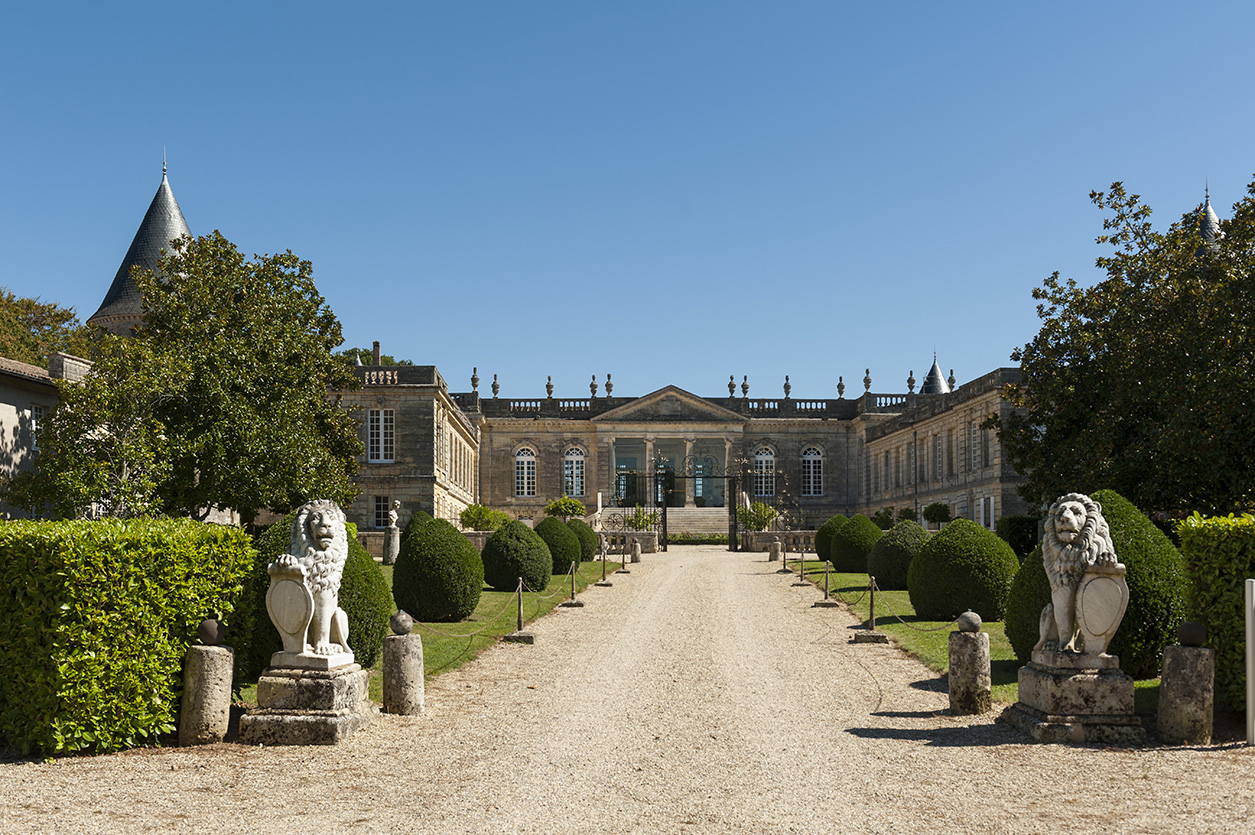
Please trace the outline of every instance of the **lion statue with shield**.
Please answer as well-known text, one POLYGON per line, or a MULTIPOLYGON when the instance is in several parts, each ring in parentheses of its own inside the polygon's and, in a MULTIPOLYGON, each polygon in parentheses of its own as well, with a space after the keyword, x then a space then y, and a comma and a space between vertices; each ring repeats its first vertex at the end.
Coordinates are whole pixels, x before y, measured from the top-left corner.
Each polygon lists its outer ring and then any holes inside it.
POLYGON ((300 507, 292 523, 289 552, 279 557, 267 567, 272 581, 266 599, 268 613, 283 638, 284 651, 271 661, 293 662, 296 656, 333 656, 349 652, 347 613, 337 605, 343 568, 349 553, 344 513, 333 501, 316 499, 300 507))

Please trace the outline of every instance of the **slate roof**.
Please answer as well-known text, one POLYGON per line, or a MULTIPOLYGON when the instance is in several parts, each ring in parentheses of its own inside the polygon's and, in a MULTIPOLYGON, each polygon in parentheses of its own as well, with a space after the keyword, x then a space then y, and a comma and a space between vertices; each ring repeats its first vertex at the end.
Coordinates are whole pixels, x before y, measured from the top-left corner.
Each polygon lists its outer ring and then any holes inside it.
POLYGON ((1223 235, 1220 229, 1220 221, 1210 202, 1209 194, 1205 194, 1205 203, 1200 221, 1200 233, 1208 249, 1215 249, 1218 241, 1223 235))
POLYGON ((163 175, 161 183, 99 309, 88 319, 88 323, 116 332, 129 331, 142 320, 142 297, 130 273, 133 264, 149 271, 156 268, 163 249, 169 249, 171 240, 191 233, 169 185, 163 165, 163 175))
POLYGON ((932 366, 925 378, 920 390, 920 394, 945 394, 950 392, 950 388, 935 358, 932 366))
POLYGON ((47 369, 0 356, 0 374, 5 374, 41 383, 52 385, 52 379, 47 369))

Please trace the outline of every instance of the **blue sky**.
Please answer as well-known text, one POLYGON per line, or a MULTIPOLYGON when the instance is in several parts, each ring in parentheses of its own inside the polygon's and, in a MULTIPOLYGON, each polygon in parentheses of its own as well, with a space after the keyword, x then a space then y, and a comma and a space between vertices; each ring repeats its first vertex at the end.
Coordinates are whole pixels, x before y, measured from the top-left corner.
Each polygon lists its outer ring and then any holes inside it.
POLYGON ((351 5, 325 3, 21 4, 7 10, 0 32, 0 219, 1 285, 91 314, 99 304, 159 183, 163 145, 174 192, 194 234, 218 229, 248 254, 289 249, 312 262, 318 286, 340 318, 347 341, 439 367, 454 390, 466 390, 476 365, 485 391, 497 373, 503 397, 540 397, 551 374, 559 397, 587 396, 590 377, 613 373, 616 395, 643 394, 668 384, 715 396, 748 374, 752 397, 777 397, 787 373, 796 398, 835 397, 838 374, 856 395, 870 366, 874 391, 903 391, 908 370, 922 379, 934 352, 962 383, 1003 364, 1039 327, 1030 291, 1054 270, 1092 283, 1102 216, 1087 195, 1119 179, 1148 200, 1161 227, 1201 201, 1205 180, 1221 217, 1242 196, 1255 168, 1249 37, 1255 29, 1255 4, 1212 2, 1191 10, 1179 3, 489 2, 351 5))

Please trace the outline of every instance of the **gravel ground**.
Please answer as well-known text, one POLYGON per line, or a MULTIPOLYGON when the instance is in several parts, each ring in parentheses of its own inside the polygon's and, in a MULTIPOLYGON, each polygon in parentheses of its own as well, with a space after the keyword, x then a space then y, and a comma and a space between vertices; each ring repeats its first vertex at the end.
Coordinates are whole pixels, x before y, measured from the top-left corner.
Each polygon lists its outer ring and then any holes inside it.
POLYGON ((428 683, 426 713, 416 717, 385 716, 337 748, 261 748, 224 744, 194 749, 144 749, 115 755, 0 764, 0 830, 7 832, 250 832, 580 833, 1061 832, 1235 832, 1255 829, 1255 753, 1243 746, 1123 749, 1032 745, 989 717, 950 717, 943 684, 936 675, 890 646, 848 644, 854 618, 841 609, 814 609, 815 590, 795 587, 759 554, 732 554, 717 548, 683 547, 649 556, 609 588, 589 588, 583 609, 560 609, 530 627, 538 636, 535 646, 501 644, 466 666, 428 683))

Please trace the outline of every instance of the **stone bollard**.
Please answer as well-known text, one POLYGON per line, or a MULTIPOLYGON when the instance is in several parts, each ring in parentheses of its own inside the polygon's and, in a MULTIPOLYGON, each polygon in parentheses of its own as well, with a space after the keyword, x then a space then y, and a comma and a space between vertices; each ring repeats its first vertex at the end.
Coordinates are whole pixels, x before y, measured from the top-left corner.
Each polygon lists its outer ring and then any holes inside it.
POLYGON ((1215 650, 1201 646, 1205 638, 1205 631, 1201 624, 1186 621, 1177 632, 1181 646, 1169 646, 1164 649, 1157 721, 1157 734, 1163 743, 1173 745, 1207 745, 1211 741, 1213 725, 1214 674, 1215 650))
POLYGON ((781 557, 782 547, 779 539, 775 539, 769 546, 768 557, 768 561, 778 561, 781 557))
POLYGON ((642 549, 639 541, 634 540, 631 549, 631 563, 637 563, 641 562, 641 557, 642 549))
POLYGON ((227 733, 230 715, 233 662, 233 650, 228 646, 191 646, 185 658, 183 695, 181 702, 178 738, 179 746, 208 744, 223 741, 227 733))
POLYGON ((397 526, 389 526, 384 533, 384 545, 382 557, 382 564, 387 565, 395 565, 399 552, 401 533, 397 526))
POLYGON ((392 619, 392 628, 395 634, 385 637, 383 647, 383 711, 390 714, 409 715, 423 712, 425 704, 425 687, 423 649, 420 635, 411 633, 413 621, 405 612, 398 612, 392 619))
POLYGON ((957 715, 981 714, 990 711, 992 706, 989 634, 980 631, 982 621, 976 613, 966 612, 958 620, 959 631, 951 632, 949 638, 949 666, 948 681, 951 712, 957 715))

